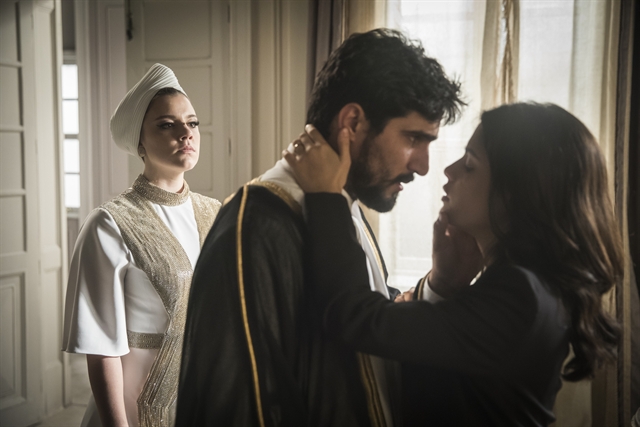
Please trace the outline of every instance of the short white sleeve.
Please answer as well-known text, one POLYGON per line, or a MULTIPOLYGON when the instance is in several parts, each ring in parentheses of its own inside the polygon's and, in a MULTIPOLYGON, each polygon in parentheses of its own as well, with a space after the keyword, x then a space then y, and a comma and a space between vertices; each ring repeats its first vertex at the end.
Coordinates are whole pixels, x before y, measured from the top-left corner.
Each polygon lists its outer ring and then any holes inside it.
MULTIPOLYGON (((63 339, 63 350, 68 352, 112 356, 120 356, 129 353, 127 330, 142 333, 164 333, 169 323, 169 316, 160 297, 145 272, 136 266, 135 259, 123 240, 121 232, 115 221, 108 211, 100 208, 93 211, 87 218, 79 233, 70 267, 65 309, 65 319, 63 339)), ((171 207, 151 204, 159 217, 180 242, 193 266, 199 254, 199 236, 191 201, 189 200, 181 205, 171 207)))
POLYGON ((63 350, 76 353, 99 354, 109 356, 120 356, 129 353, 124 296, 124 280, 129 262, 130 253, 123 240, 113 217, 104 209, 96 209, 87 218, 79 233, 70 267, 65 309, 65 323, 63 341, 63 350))

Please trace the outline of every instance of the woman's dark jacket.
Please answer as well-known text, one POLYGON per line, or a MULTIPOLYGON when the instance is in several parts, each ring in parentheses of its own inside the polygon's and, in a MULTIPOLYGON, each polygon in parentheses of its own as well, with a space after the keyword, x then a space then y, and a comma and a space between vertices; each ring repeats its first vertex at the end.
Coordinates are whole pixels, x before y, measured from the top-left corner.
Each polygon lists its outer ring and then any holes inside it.
POLYGON ((406 425, 451 426, 546 426, 554 421, 553 408, 555 397, 561 386, 560 371, 568 352, 568 317, 559 298, 550 292, 548 284, 532 271, 515 265, 499 264, 488 268, 476 282, 453 298, 433 304, 425 301, 393 303, 370 291, 364 253, 358 243, 346 201, 340 194, 317 193, 306 195, 307 218, 316 302, 324 310, 323 319, 326 332, 356 350, 404 362, 404 420, 406 425))

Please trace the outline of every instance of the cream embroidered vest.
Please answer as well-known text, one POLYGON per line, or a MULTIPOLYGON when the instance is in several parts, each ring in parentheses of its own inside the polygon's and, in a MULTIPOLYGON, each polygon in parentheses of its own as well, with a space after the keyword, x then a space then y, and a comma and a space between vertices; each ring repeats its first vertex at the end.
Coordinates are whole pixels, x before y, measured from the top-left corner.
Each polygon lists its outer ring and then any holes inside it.
POLYGON ((171 426, 170 410, 177 396, 182 347, 187 305, 193 270, 187 254, 177 239, 157 214, 150 202, 168 206, 178 206, 191 197, 201 248, 220 207, 220 203, 216 200, 191 192, 186 182, 181 193, 167 192, 153 185, 141 174, 130 189, 103 205, 118 225, 125 243, 133 255, 136 265, 145 272, 162 301, 170 319, 168 328, 164 334, 152 334, 127 331, 130 348, 159 349, 138 401, 138 419, 141 427, 171 426))

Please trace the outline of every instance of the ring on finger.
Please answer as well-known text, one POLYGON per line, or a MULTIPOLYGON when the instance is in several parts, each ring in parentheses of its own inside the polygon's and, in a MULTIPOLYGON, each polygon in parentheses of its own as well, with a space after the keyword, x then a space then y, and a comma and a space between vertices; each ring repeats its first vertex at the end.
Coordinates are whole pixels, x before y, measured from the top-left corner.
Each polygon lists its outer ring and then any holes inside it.
POLYGON ((301 155, 306 152, 306 150, 305 146, 302 142, 297 140, 297 141, 294 142, 293 147, 293 152, 298 155, 301 155))

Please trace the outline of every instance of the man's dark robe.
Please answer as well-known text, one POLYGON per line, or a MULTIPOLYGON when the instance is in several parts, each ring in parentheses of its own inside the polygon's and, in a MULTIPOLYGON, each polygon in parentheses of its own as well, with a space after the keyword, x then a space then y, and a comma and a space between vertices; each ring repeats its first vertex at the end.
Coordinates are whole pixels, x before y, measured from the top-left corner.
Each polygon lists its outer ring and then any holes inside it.
MULTIPOLYGON (((318 313, 307 288, 306 227, 298 204, 278 186, 250 185, 240 189, 221 210, 205 242, 193 276, 184 342, 176 421, 177 426, 217 425, 222 426, 353 426, 386 425, 368 357, 347 349, 322 332, 318 313)), ((396 376, 395 364, 389 364, 389 375, 396 376)), ((392 408, 398 408, 397 402, 390 402, 392 408)))

